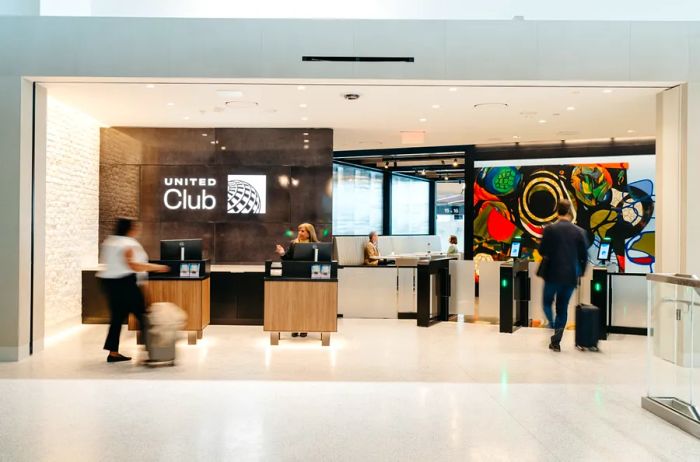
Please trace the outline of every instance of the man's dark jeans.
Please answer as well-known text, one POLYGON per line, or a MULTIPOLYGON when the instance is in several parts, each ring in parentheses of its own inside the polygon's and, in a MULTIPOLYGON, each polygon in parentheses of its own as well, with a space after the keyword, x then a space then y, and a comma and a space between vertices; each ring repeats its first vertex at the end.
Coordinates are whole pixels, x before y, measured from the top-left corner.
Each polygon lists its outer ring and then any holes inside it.
POLYGON ((555 333, 551 342, 558 345, 561 340, 562 335, 567 322, 569 301, 576 286, 551 282, 545 282, 543 294, 543 308, 550 326, 554 329, 555 333), (552 311, 552 307, 556 297, 556 317, 552 311))

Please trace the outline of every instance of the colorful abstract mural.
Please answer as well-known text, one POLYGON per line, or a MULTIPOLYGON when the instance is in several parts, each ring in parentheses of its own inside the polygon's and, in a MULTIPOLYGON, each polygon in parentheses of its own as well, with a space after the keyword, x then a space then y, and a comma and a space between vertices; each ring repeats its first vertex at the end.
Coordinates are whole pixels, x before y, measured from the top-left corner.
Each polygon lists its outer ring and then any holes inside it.
POLYGON ((590 255, 594 257, 603 238, 611 239, 615 260, 621 271, 632 265, 636 271, 652 271, 655 259, 654 238, 654 183, 651 178, 628 182, 628 163, 604 164, 551 165, 545 166, 505 166, 477 168, 475 172, 474 199, 474 246, 475 260, 505 260, 512 240, 516 237, 521 237, 524 256, 538 260, 537 249, 545 226, 556 220, 556 203, 564 198, 574 205, 575 222, 585 230, 592 245, 590 255))

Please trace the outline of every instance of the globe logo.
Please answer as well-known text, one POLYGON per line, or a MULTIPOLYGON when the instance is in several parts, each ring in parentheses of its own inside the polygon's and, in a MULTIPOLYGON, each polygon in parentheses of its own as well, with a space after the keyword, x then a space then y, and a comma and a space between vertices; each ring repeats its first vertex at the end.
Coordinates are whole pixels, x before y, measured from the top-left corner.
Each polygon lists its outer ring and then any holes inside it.
POLYGON ((227 210, 229 214, 256 214, 261 213, 261 207, 262 201, 259 193, 250 183, 239 179, 233 179, 229 178, 228 185, 228 191, 227 210))

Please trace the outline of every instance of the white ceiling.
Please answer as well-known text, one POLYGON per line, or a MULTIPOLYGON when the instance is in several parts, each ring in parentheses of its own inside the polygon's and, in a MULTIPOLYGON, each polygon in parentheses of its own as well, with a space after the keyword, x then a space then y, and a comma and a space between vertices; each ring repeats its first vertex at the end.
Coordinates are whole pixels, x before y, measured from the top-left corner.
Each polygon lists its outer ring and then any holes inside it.
POLYGON ((44 83, 50 96, 86 113, 105 126, 333 128, 335 150, 401 147, 401 131, 425 131, 424 145, 486 144, 537 141, 651 137, 655 136, 655 96, 662 88, 474 86, 347 84, 305 84, 301 90, 297 84, 156 83, 44 83), (506 103, 507 107, 474 109, 481 103, 506 103), (353 102, 343 99, 346 93, 358 93, 361 97, 353 102), (223 96, 220 91, 238 91, 242 96, 223 96))

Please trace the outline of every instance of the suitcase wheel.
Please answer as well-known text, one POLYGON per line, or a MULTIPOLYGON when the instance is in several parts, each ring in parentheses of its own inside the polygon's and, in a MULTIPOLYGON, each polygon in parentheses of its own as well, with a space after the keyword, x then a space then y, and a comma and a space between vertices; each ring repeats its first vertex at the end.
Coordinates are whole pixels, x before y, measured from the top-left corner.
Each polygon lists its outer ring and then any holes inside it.
POLYGON ((585 348, 578 345, 576 345, 576 348, 580 351, 585 351, 585 348))
POLYGON ((600 351, 599 348, 594 346, 595 347, 591 347, 589 350, 593 352, 598 352, 600 351))

